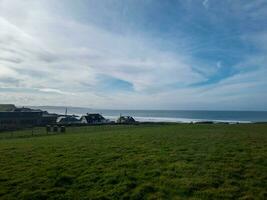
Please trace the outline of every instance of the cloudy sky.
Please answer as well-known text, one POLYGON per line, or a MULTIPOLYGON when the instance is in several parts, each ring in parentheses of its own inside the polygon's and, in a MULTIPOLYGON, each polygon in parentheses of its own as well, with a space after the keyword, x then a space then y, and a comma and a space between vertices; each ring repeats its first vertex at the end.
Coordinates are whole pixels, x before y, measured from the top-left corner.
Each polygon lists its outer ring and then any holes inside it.
POLYGON ((133 109, 192 109, 219 110, 267 110, 267 0, 261 0, 120 0, 0 0, 0 103, 13 103, 19 105, 47 105, 84 106, 94 108, 133 109))

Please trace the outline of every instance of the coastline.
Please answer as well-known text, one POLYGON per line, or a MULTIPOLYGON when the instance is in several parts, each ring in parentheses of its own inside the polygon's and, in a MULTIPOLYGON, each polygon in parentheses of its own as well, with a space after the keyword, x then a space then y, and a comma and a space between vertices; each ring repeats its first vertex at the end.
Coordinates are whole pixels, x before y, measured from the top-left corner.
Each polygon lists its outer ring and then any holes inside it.
MULTIPOLYGON (((180 118, 162 117, 145 117, 133 116, 134 119, 139 122, 144 122, 163 123, 203 123, 207 122, 214 123, 227 123, 231 124, 242 123, 259 123, 257 122, 248 121, 230 120, 219 120, 213 119, 215 120, 206 119, 202 119, 184 118, 180 118)), ((104 115, 104 117, 108 119, 113 121, 117 119, 119 117, 117 116, 110 116, 104 115)))
MULTIPOLYGON (((102 115, 106 118, 112 121, 116 121, 120 115, 127 116, 132 116, 136 121, 143 122, 155 122, 184 123, 202 123, 206 122, 219 123, 267 123, 267 111, 201 111, 195 110, 197 111, 169 110, 119 110, 99 109, 95 109, 75 107, 68 107, 68 114, 72 114, 76 115, 80 117, 88 113, 98 113, 102 115)), ((31 107, 34 108, 39 108, 43 110, 46 110, 51 113, 64 114, 67 107, 49 107, 44 106, 40 107, 31 107)))

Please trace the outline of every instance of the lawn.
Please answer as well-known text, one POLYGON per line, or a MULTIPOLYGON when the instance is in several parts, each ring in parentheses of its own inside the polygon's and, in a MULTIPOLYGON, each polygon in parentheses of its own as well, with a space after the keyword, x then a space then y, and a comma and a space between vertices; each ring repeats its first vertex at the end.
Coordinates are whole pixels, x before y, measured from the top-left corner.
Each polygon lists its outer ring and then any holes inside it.
POLYGON ((219 125, 170 124, 170 125, 97 126, 69 128, 65 134, 46 135, 45 130, 40 128, 34 130, 34 134, 29 130, 10 133, 1 133, 0 140, 0 199, 34 199, 38 200, 47 199, 190 199, 267 199, 267 124, 219 125))

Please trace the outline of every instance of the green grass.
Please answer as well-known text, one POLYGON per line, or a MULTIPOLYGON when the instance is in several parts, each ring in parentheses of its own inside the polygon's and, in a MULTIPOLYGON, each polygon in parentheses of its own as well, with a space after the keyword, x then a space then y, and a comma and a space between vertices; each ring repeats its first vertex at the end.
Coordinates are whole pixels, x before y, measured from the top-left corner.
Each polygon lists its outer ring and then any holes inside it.
POLYGON ((0 104, 0 111, 10 111, 16 108, 15 105, 11 104, 0 104))
POLYGON ((55 135, 46 135, 44 129, 36 129, 33 137, 30 130, 14 132, 11 139, 10 133, 1 133, 6 137, 0 137, 0 199, 127 199, 267 199, 267 125, 262 124, 234 125, 200 125, 182 124, 180 125, 149 125, 127 126, 104 126, 73 128, 67 129, 67 133, 55 135))

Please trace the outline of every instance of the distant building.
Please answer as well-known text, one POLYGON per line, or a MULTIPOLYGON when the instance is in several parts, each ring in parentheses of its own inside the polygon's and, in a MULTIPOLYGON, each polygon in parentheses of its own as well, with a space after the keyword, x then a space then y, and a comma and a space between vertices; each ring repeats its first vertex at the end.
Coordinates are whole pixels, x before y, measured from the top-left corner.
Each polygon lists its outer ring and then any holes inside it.
POLYGON ((74 116, 70 115, 65 115, 67 116, 61 116, 57 117, 56 123, 61 124, 77 124, 81 122, 74 116))
POLYGON ((117 121, 117 123, 126 123, 127 124, 132 123, 136 123, 135 119, 133 117, 129 116, 120 116, 117 121))
POLYGON ((40 125, 41 123, 42 112, 40 111, 28 111, 26 112, 14 111, 12 112, 0 112, 0 130, 6 130, 22 128, 27 127, 32 127, 40 125))
POLYGON ((106 119, 101 115, 97 113, 91 114, 87 113, 87 115, 81 117, 81 120, 80 118, 81 123, 90 124, 101 124, 106 123, 109 121, 106 119))

